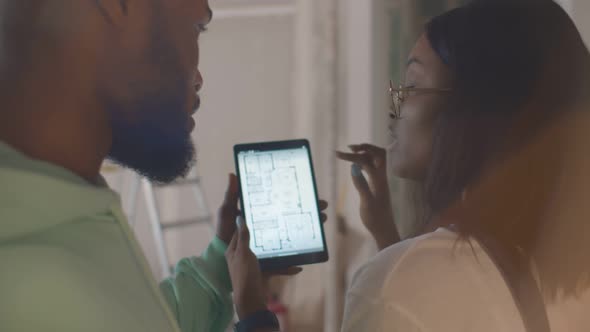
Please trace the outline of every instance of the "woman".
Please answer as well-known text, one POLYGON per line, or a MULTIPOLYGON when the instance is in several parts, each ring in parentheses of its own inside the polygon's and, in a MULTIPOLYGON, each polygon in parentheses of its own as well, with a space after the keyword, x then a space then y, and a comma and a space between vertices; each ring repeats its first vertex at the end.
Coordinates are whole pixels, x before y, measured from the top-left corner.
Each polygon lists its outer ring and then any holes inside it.
POLYGON ((393 142, 388 150, 392 172, 399 177, 418 181, 422 185, 424 206, 417 236, 400 242, 394 225, 387 185, 385 150, 371 145, 351 146, 352 153, 339 153, 339 158, 353 162, 352 176, 361 197, 361 217, 377 243, 380 253, 358 272, 348 293, 343 331, 569 331, 587 331, 590 327, 590 277, 587 252, 583 247, 590 234, 586 220, 590 214, 581 197, 587 197, 589 152, 582 149, 588 125, 586 90, 590 92, 590 55, 573 23, 564 11, 552 1, 478 0, 430 20, 409 58, 404 86, 391 88, 393 101, 390 126, 393 142), (361 169, 368 174, 369 184, 364 178, 361 169))

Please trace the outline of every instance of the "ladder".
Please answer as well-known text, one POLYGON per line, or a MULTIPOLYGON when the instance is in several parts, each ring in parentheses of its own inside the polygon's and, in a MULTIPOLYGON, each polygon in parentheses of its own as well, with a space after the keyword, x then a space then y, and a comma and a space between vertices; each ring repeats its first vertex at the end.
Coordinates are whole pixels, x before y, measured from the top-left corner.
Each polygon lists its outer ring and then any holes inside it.
POLYGON ((165 278, 171 275, 175 266, 170 263, 169 252, 169 248, 165 238, 166 231, 183 228, 195 225, 208 225, 213 234, 215 227, 202 186, 201 180, 194 169, 193 169, 186 178, 178 180, 170 184, 162 185, 157 185, 135 173, 131 181, 130 191, 125 210, 128 211, 128 216, 130 227, 133 228, 137 217, 137 206, 140 189, 143 193, 149 221, 151 227, 153 239, 156 247, 160 269, 161 277, 165 278), (195 210, 199 212, 200 216, 184 219, 163 221, 161 214, 161 204, 158 199, 157 193, 158 189, 169 188, 175 188, 187 187, 190 188, 196 203, 195 210))

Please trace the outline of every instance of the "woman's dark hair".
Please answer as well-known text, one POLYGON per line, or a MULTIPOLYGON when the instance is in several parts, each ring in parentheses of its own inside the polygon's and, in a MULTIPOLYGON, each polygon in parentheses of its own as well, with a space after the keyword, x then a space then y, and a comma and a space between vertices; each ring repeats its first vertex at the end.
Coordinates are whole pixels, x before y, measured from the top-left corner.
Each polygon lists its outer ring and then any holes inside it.
MULTIPOLYGON (((435 52, 453 72, 454 84, 448 107, 437 119, 432 157, 425 184, 425 195, 429 218, 439 217, 461 201, 465 191, 469 203, 471 188, 481 181, 486 172, 509 156, 515 154, 549 125, 568 112, 583 95, 588 83, 590 69, 590 55, 571 19, 560 6, 549 0, 476 0, 468 4, 434 18, 426 25, 426 35, 435 52)), ((455 221, 460 231, 464 236, 482 232, 494 237, 508 248, 530 252, 535 244, 535 233, 541 226, 540 207, 549 199, 559 166, 559 156, 547 154, 542 156, 531 154, 528 167, 515 168, 496 179, 494 190, 455 221)), ((559 148, 555 139, 547 149, 559 148)))

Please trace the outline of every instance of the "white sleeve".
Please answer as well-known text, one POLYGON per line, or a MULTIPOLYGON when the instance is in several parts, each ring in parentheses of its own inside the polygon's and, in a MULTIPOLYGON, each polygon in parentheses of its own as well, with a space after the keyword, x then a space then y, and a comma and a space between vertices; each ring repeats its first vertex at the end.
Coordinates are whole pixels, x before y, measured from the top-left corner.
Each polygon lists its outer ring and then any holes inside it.
POLYGON ((342 328, 342 332, 427 332, 427 330, 418 319, 416 316, 398 304, 377 299, 371 299, 359 294, 349 293, 347 297, 347 301, 342 328))

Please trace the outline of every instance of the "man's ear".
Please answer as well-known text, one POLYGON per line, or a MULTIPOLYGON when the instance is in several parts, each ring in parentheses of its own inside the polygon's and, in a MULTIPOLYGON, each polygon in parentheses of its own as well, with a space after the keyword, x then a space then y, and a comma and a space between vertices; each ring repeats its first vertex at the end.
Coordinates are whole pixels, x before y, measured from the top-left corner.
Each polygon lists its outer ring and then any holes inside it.
POLYGON ((96 0, 98 8, 102 14, 108 22, 115 25, 119 25, 126 17, 128 13, 128 0, 96 0))

